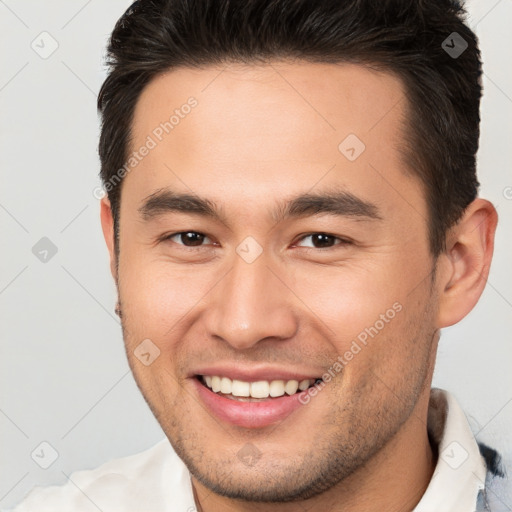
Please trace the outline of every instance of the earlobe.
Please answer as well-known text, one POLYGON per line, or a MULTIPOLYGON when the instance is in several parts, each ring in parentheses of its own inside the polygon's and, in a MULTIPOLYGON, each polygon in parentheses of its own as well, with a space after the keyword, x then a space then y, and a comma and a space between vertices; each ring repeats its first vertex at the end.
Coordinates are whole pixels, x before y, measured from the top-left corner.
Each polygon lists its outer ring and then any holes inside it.
POLYGON ((115 255, 114 233, 114 224, 110 201, 106 195, 105 197, 101 199, 100 206, 100 218, 104 237, 110 257, 110 265, 112 276, 117 283, 116 254, 115 255))
POLYGON ((471 311, 479 299, 484 289, 488 276, 494 248, 494 238, 497 222, 497 214, 493 205, 488 201, 478 198, 469 205, 460 221, 451 229, 447 236, 447 245, 446 252, 440 256, 444 270, 440 276, 438 326, 446 327, 457 323, 471 311))

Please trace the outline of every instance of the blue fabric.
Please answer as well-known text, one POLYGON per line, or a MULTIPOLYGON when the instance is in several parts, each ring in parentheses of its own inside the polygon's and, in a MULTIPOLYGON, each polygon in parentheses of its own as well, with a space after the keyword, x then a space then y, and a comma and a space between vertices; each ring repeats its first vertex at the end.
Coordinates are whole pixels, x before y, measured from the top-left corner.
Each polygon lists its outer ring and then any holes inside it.
POLYGON ((495 450, 479 442, 479 448, 488 468, 485 485, 485 489, 479 492, 476 508, 476 512, 512 512, 512 482, 508 479, 507 470, 502 461, 499 453, 495 450))

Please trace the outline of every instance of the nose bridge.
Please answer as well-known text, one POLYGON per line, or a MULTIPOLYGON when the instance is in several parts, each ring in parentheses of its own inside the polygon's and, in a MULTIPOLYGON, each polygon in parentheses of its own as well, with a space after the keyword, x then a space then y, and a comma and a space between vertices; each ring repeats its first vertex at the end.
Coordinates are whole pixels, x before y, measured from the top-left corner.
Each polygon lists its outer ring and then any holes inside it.
POLYGON ((211 300, 207 317, 207 329, 210 336, 216 335, 237 349, 250 348, 263 339, 270 337, 284 339, 292 337, 297 329, 296 320, 294 314, 291 294, 268 267, 269 263, 267 258, 263 255, 250 263, 237 254, 234 258, 232 268, 219 283, 211 300))

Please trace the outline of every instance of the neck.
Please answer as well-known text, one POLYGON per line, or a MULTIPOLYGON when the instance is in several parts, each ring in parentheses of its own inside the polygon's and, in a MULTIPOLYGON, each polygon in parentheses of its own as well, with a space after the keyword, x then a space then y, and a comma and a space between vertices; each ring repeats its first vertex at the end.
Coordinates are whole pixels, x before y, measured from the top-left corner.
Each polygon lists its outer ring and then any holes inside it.
MULTIPOLYGON (((433 452, 429 442, 427 430, 427 418, 429 393, 427 389, 408 420, 391 440, 366 464, 334 487, 317 496, 301 502, 302 508, 311 512, 329 511, 358 512, 380 512, 388 510, 412 511, 423 495, 431 479, 436 463, 436 456, 433 452)), ((198 512, 292 512, 297 510, 297 503, 265 503, 243 502, 216 495, 192 477, 192 481, 198 512)))

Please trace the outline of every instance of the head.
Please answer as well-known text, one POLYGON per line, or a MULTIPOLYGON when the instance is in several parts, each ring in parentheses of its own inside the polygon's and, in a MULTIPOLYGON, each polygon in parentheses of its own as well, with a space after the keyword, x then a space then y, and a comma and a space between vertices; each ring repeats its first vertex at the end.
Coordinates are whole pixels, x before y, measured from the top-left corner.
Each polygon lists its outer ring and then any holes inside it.
POLYGON ((110 71, 98 98, 102 121, 100 144, 101 176, 108 196, 102 200, 102 223, 119 296, 127 356, 140 389, 174 447, 196 479, 219 494, 254 501, 287 501, 309 497, 339 484, 373 460, 403 432, 426 430, 418 419, 425 416, 439 330, 460 320, 472 309, 483 289, 491 261, 496 214, 491 204, 477 197, 475 155, 478 147, 481 62, 475 36, 463 22, 464 11, 457 2, 373 1, 232 1, 142 0, 134 3, 117 23, 108 48, 110 71), (245 380, 293 380, 298 376, 322 379, 314 389, 301 395, 304 405, 272 422, 234 422, 209 410, 199 375, 218 375, 245 380), (469 45, 456 59, 443 49, 443 41, 456 32, 469 45), (247 464, 243 451, 254 451, 256 463, 247 464))

